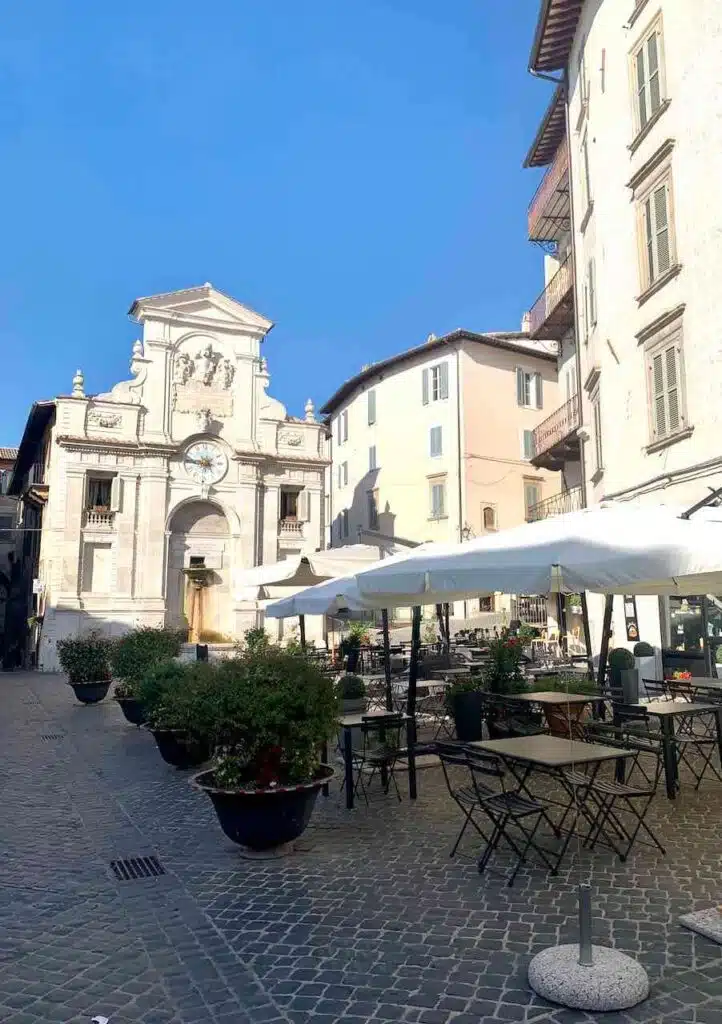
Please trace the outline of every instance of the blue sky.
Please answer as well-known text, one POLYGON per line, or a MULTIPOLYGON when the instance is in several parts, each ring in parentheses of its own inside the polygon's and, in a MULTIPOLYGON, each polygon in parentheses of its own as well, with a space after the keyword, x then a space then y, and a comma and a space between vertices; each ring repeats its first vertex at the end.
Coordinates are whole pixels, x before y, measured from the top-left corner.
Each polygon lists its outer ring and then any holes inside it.
POLYGON ((69 391, 75 367, 84 369, 88 391, 102 391, 126 376, 131 344, 139 329, 125 318, 133 298, 209 281, 277 322, 265 346, 273 393, 297 415, 310 395, 319 403, 365 364, 459 326, 480 330, 514 329, 542 287, 542 254, 525 239, 526 211, 538 174, 520 167, 553 87, 528 76, 526 67, 538 6, 537 0, 360 0, 240 0, 92 3, 88 0, 33 0, 6 8, 0 50, 0 173, 4 199, 0 278, 0 348, 4 373, 0 444, 18 443, 31 401, 69 391))

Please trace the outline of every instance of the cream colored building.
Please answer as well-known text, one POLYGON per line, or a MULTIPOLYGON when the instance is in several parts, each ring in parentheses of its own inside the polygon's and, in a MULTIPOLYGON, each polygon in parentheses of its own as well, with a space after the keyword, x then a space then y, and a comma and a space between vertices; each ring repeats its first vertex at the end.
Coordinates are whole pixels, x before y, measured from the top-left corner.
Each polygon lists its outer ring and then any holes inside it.
MULTIPOLYGON (((722 261, 722 102, 722 7, 717 0, 542 0, 530 61, 531 71, 560 78, 526 163, 548 168, 529 210, 530 237, 549 248, 547 287, 532 316, 532 334, 560 338, 570 358, 562 360, 560 386, 574 367, 571 338, 577 333, 576 379, 581 400, 565 439, 559 427, 554 440, 571 482, 579 472, 587 504, 607 499, 663 503, 687 508, 722 484, 722 349, 717 322, 722 261)), ((674 647, 676 631, 667 601, 660 617, 656 601, 640 601, 640 633, 649 642, 674 647)), ((615 622, 615 639, 623 638, 620 617, 615 622)))
POLYGON ((142 339, 133 344, 130 379, 97 396, 86 395, 83 374, 75 373, 72 394, 34 405, 21 444, 11 490, 41 514, 41 543, 35 572, 41 597, 36 609, 43 618, 38 660, 43 669, 56 666, 55 645, 59 637, 96 626, 112 635, 138 623, 188 625, 191 591, 188 570, 203 570, 203 639, 235 638, 258 621, 257 595, 241 592, 235 581, 240 570, 324 545, 323 479, 326 462, 326 434, 308 401, 304 420, 289 416, 282 404, 268 395, 269 373, 260 348, 273 323, 207 284, 200 287, 138 299, 129 312, 142 328, 142 339))
POLYGON ((459 330, 367 367, 342 385, 320 410, 328 417, 332 455, 328 481, 329 546, 372 540, 377 533, 417 542, 463 540, 524 522, 545 498, 559 489, 558 474, 531 465, 533 430, 558 403, 555 342, 533 341, 526 332, 482 334, 459 330))

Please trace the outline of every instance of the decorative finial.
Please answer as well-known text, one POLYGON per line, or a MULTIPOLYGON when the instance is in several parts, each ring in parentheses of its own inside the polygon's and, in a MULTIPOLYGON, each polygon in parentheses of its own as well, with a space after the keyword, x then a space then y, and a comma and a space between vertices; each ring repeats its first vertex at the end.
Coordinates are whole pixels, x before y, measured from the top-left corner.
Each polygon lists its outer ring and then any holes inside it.
POLYGON ((143 345, 140 339, 136 339, 133 344, 132 351, 133 358, 139 357, 143 357, 143 345))
POLYGON ((84 387, 84 376, 81 370, 79 368, 73 378, 72 385, 72 397, 77 398, 85 398, 84 387))
POLYGON ((310 397, 305 404, 305 417, 306 421, 311 422, 315 422, 315 407, 313 402, 310 397))
POLYGON ((261 373, 268 374, 268 362, 266 357, 261 357, 261 373))

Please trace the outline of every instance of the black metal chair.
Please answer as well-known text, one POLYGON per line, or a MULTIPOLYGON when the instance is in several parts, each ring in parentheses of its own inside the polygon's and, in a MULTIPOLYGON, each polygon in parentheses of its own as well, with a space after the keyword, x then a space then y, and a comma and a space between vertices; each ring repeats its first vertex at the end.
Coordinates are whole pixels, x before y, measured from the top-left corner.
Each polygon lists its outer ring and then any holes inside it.
MULTIPOLYGON (((480 786, 475 787, 469 777, 469 767, 466 749, 463 744, 456 742, 437 742, 435 748, 441 764, 445 782, 449 793, 464 815, 464 822, 450 852, 450 857, 454 857, 467 828, 470 823, 487 845, 490 841, 474 817, 474 813, 478 808, 478 794, 480 786)), ((488 787, 483 788, 488 795, 493 795, 495 790, 488 787)))
POLYGON ((401 795, 394 773, 395 766, 402 756, 401 734, 404 726, 404 717, 397 713, 385 713, 365 717, 359 727, 362 741, 361 749, 354 752, 354 766, 356 773, 354 788, 354 795, 362 794, 367 805, 369 801, 369 789, 377 773, 382 781, 384 794, 388 794, 392 782, 399 802, 401 795))
POLYGON ((642 681, 647 698, 652 701, 670 700, 670 693, 666 680, 661 680, 643 678, 642 681))

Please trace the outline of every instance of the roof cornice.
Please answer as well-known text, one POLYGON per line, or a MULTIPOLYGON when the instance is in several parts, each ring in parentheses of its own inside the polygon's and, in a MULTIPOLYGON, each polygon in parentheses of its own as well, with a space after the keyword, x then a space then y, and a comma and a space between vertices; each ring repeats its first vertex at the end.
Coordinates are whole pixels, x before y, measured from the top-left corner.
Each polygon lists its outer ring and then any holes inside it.
POLYGON ((529 71, 534 72, 552 72, 566 69, 570 53, 583 5, 584 0, 542 0, 529 62, 529 71))

